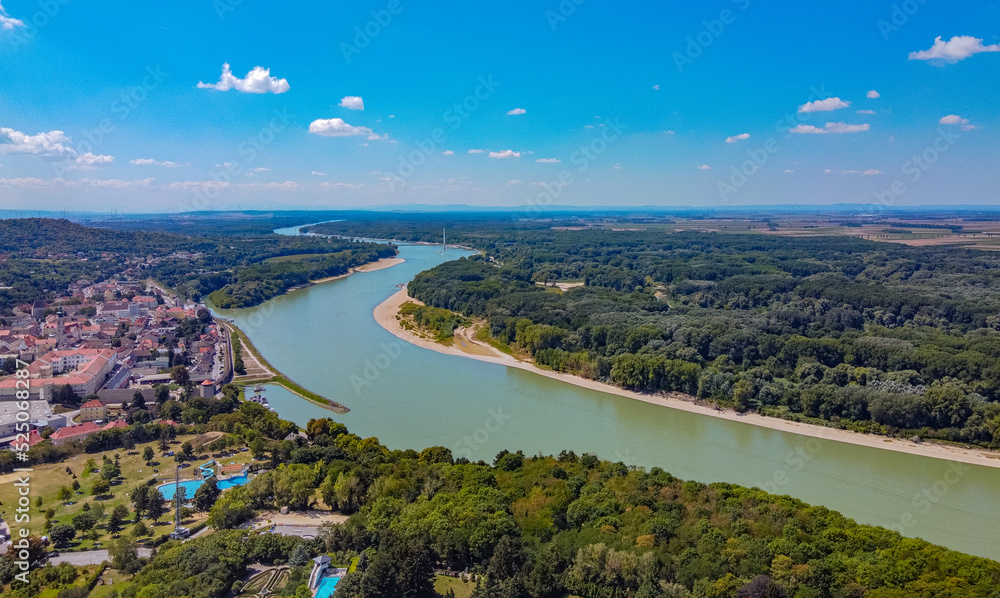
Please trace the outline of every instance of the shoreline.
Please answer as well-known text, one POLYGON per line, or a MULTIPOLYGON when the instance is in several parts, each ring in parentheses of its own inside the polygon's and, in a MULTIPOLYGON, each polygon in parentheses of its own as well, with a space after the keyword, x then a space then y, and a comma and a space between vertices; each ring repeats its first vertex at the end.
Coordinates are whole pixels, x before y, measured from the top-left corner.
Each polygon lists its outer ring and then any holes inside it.
MULTIPOLYGON (((339 414, 345 414, 351 411, 348 407, 336 401, 312 392, 291 380, 267 361, 263 357, 243 331, 233 322, 223 322, 231 337, 235 334, 240 340, 242 348, 266 373, 259 376, 233 376, 231 383, 245 387, 253 385, 263 385, 270 384, 280 386, 292 393, 307 401, 339 414)), ((233 345, 230 341, 230 353, 233 345)))
POLYGON ((372 272, 393 267, 406 261, 402 258, 395 257, 393 258, 382 258, 376 261, 353 268, 349 269, 347 273, 341 275, 315 280, 311 280, 308 285, 304 285, 290 289, 286 292, 297 290, 311 286, 345 278, 359 272, 372 272))
POLYGON ((422 337, 402 327, 397 319, 400 306, 408 301, 420 304, 417 300, 409 298, 405 286, 375 307, 373 316, 380 326, 398 338, 411 344, 443 354, 459 356, 520 369, 587 389, 615 395, 673 409, 809 437, 925 457, 995 468, 1000 468, 1000 454, 974 448, 961 448, 927 442, 921 443, 827 427, 764 416, 756 413, 740 414, 730 410, 722 410, 669 396, 642 394, 601 382, 572 375, 539 368, 532 363, 519 360, 481 343, 473 341, 470 336, 456 331, 456 343, 467 341, 493 354, 472 353, 456 345, 447 346, 422 337))

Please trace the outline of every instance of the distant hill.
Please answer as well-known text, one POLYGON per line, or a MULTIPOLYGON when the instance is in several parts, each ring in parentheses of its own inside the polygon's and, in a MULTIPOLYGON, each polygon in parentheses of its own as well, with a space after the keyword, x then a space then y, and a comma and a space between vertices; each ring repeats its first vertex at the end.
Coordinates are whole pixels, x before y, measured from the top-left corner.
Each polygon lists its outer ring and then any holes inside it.
POLYGON ((135 231, 127 232, 87 227, 64 219, 28 218, 0 220, 0 252, 25 257, 34 257, 39 254, 80 253, 89 254, 107 252, 129 255, 168 254, 181 249, 193 251, 215 247, 214 243, 201 239, 194 239, 173 234, 135 231))

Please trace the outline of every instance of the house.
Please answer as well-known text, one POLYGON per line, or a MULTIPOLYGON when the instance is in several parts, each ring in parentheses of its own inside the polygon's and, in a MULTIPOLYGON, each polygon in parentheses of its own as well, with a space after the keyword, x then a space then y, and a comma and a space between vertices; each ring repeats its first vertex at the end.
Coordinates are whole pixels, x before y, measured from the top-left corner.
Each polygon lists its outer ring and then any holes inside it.
POLYGON ((95 399, 87 402, 82 405, 80 411, 80 420, 83 422, 104 421, 107 417, 107 411, 106 407, 102 401, 95 399))
POLYGON ((53 444, 57 446, 69 440, 76 439, 83 439, 100 430, 100 426, 92 422, 84 422, 86 423, 63 428, 50 435, 49 439, 53 444))
POLYGON ((53 444, 57 446, 67 441, 77 439, 84 439, 99 431, 115 429, 116 428, 127 428, 127 423, 120 421, 115 421, 102 426, 92 422, 87 422, 77 425, 60 429, 54 433, 49 438, 53 444))

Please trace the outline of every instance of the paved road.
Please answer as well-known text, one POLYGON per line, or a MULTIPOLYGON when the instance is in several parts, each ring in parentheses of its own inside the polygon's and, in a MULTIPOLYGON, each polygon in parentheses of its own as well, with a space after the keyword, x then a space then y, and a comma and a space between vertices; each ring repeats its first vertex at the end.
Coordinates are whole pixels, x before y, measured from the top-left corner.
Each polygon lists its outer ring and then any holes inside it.
MULTIPOLYGON (((74 566, 82 566, 96 564, 100 564, 102 561, 109 560, 108 550, 94 550, 90 551, 60 553, 58 556, 50 557, 49 561, 55 565, 66 562, 74 566)), ((149 557, 152 551, 147 548, 139 548, 138 551, 140 557, 149 557)))

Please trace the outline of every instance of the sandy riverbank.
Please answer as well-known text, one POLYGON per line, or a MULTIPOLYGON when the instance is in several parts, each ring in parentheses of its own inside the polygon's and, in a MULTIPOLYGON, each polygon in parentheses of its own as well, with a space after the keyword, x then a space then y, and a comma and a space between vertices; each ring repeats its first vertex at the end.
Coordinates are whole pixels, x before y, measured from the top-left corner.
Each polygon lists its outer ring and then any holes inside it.
POLYGON ((371 272, 393 267, 406 261, 402 258, 382 258, 381 260, 350 269, 348 273, 337 276, 310 281, 311 284, 319 284, 345 278, 357 272, 371 272))
POLYGON ((405 259, 396 257, 397 258, 383 258, 371 263, 360 266, 354 269, 355 272, 372 272, 392 267, 405 262, 405 259))
POLYGON ((971 448, 954 447, 926 442, 920 443, 789 421, 760 415, 755 413, 743 414, 701 405, 677 397, 641 394, 600 382, 572 375, 545 370, 500 352, 475 340, 466 331, 458 331, 453 345, 443 345, 404 329, 397 318, 400 306, 407 301, 419 302, 409 298, 404 287, 375 308, 374 317, 382 327, 397 337, 414 345, 441 353, 469 358, 530 371, 540 375, 592 390, 609 393, 674 409, 810 437, 946 460, 990 467, 1000 468, 1000 454, 971 448))

